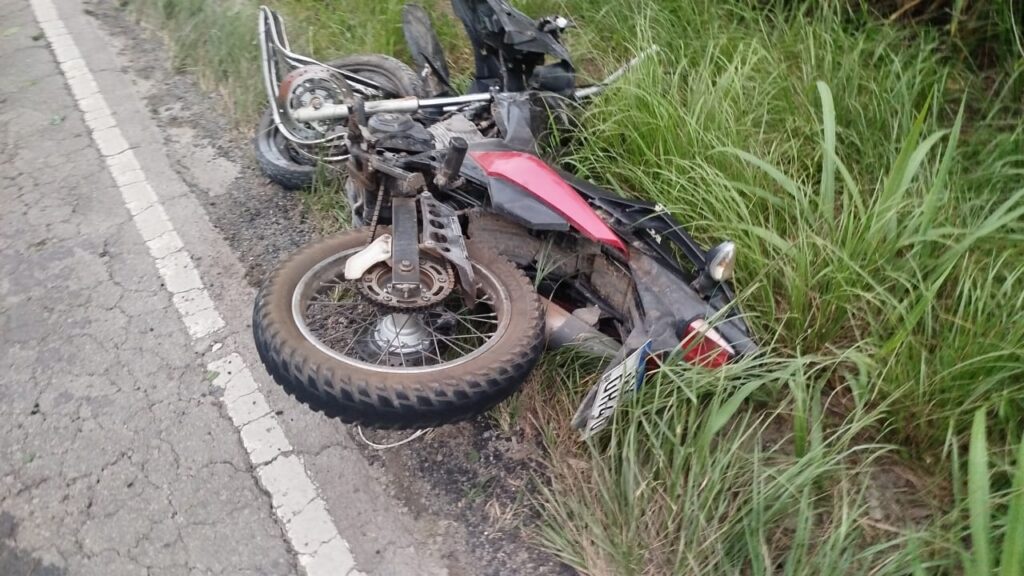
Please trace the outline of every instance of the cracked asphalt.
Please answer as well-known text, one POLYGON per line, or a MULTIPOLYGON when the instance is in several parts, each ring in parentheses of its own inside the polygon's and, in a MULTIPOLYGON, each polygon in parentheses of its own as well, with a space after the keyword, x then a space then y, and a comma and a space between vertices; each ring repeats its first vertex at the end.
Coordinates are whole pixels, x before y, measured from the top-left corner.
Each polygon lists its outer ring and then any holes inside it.
POLYGON ((221 574, 296 574, 296 565, 272 513, 270 501, 256 483, 232 423, 224 417, 205 370, 104 165, 25 1, 0 0, 0 57, 5 63, 0 74, 0 369, 0 574, 148 575, 221 574))
POLYGON ((0 0, 0 202, 0 575, 302 575, 290 538, 294 529, 270 495, 265 467, 253 469, 212 367, 230 355, 246 365, 289 444, 275 462, 298 461, 362 575, 483 575, 572 573, 554 559, 527 545, 511 513, 490 514, 517 507, 529 468, 511 441, 499 439, 486 426, 467 424, 442 428, 421 442, 390 453, 372 453, 355 442, 347 426, 305 408, 277 387, 261 367, 250 336, 253 285, 277 260, 311 238, 296 198, 269 184, 256 168, 248 144, 234 134, 210 98, 201 94, 187 77, 169 72, 165 46, 144 36, 113 0, 52 0, 150 185, 189 253, 225 325, 212 335, 191 338, 57 65, 27 0, 0 0), (490 483, 497 473, 513 480, 501 497, 473 499, 466 495, 490 483), (481 455, 514 454, 489 467, 480 462, 481 455))

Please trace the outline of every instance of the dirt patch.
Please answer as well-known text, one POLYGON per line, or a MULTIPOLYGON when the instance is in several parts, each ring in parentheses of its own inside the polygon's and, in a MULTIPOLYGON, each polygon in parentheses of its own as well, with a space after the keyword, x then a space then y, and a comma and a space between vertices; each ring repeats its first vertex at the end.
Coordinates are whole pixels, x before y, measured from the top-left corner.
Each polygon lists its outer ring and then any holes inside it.
MULTIPOLYGON (((259 170, 253 155, 251 137, 234 130, 219 99, 201 91, 192 77, 171 70, 166 48, 159 35, 136 22, 126 10, 105 3, 91 2, 88 11, 115 40, 121 58, 162 132, 174 167, 204 206, 206 213, 246 267, 249 284, 259 285, 280 259, 313 239, 316 228, 297 195, 270 183, 259 170)), ((524 527, 535 520, 528 503, 536 478, 541 477, 538 444, 524 439, 522 429, 506 434, 494 429, 489 418, 485 417, 470 422, 438 429, 426 437, 384 452, 366 448, 367 460, 388 472, 395 495, 417 514, 462 525, 471 538, 463 546, 473 558, 473 565, 452 572, 482 575, 527 574, 540 576, 574 574, 573 570, 528 543, 524 527)), ((365 432, 374 442, 389 443, 404 438, 404 433, 365 432)))

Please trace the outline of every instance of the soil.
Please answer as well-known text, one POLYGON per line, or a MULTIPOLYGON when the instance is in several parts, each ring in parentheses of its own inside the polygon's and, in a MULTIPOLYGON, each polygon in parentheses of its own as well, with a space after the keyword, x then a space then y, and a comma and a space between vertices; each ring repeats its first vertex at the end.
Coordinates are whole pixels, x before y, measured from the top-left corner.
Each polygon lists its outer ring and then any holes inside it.
MULTIPOLYGON (((149 110, 162 129, 169 154, 178 172, 204 206, 209 217, 246 267, 248 282, 257 287, 280 260, 314 238, 317 229, 296 195, 269 182, 260 172, 252 152, 251 135, 234 130, 221 101, 200 89, 193 77, 172 70, 166 45, 157 33, 139 24, 127 11, 108 2, 91 2, 88 11, 117 42, 120 59, 145 98, 149 110)), ((541 576, 575 574, 573 570, 530 543, 527 534, 530 525, 538 520, 530 511, 529 500, 538 479, 543 480, 539 446, 517 428, 509 435, 497 430, 486 416, 466 423, 440 428, 405 445, 381 451, 366 447, 367 460, 388 472, 395 495, 417 514, 462 525, 471 538, 463 547, 474 557, 472 569, 482 576, 520 574, 541 576)), ((407 433, 365 431, 366 437, 377 443, 392 443, 407 437, 407 433)))

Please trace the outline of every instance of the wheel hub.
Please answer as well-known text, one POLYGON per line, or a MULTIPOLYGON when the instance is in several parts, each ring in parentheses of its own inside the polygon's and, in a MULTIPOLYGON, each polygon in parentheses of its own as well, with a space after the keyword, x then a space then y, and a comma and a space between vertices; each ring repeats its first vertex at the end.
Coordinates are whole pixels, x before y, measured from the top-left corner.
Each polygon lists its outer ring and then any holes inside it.
POLYGON ((430 309, 441 303, 450 295, 454 288, 454 272, 447 263, 425 257, 420 260, 420 291, 414 294, 391 286, 392 268, 383 262, 371 267, 356 283, 361 294, 376 305, 386 310, 399 311, 420 311, 430 309))
POLYGON ((349 91, 342 78, 334 71, 323 66, 309 65, 295 69, 285 76, 279 88, 278 107, 282 110, 291 130, 302 137, 311 139, 321 137, 329 133, 334 127, 334 123, 325 121, 311 122, 296 122, 290 119, 294 111, 306 107, 320 108, 327 104, 337 104, 343 102, 345 94, 349 91))
POLYGON ((381 270, 362 267, 363 275, 354 279, 346 279, 345 271, 348 261, 360 251, 364 235, 352 231, 350 248, 334 253, 307 271, 295 286, 292 298, 292 317, 304 338, 325 354, 351 366, 378 372, 431 372, 462 364, 483 354, 493 346, 508 327, 510 320, 505 314, 510 306, 509 293, 488 268, 479 268, 480 290, 485 293, 468 309, 463 299, 453 295, 455 276, 447 261, 429 252, 422 253, 420 264, 429 263, 423 276, 423 289, 434 298, 448 297, 426 309, 390 309, 367 296, 363 276, 377 279, 376 287, 386 289, 392 278, 387 262, 380 262, 381 270))
POLYGON ((415 314, 395 313, 382 317, 373 333, 377 341, 387 343, 389 351, 413 352, 422 349, 423 342, 429 338, 429 333, 419 316, 415 314))
POLYGON ((439 329, 444 334, 450 333, 450 326, 444 326, 439 322, 433 331, 428 327, 426 313, 394 313, 381 316, 372 329, 361 350, 361 354, 366 361, 393 366, 420 366, 428 364, 428 359, 436 359, 445 346, 434 341, 439 329))

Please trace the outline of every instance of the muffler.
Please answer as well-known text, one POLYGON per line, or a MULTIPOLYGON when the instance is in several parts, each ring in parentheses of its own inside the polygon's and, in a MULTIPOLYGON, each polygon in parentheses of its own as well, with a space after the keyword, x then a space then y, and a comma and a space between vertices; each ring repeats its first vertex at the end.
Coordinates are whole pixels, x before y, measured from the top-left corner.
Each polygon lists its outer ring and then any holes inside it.
POLYGON ((563 347, 572 347, 596 356, 609 357, 617 353, 621 347, 614 339, 602 333, 586 322, 550 300, 542 297, 545 308, 545 331, 548 346, 552 348, 563 347))

